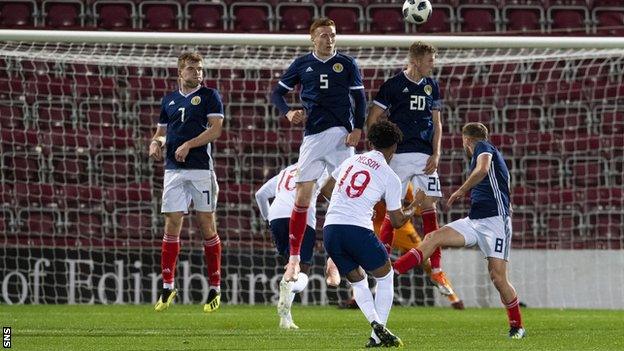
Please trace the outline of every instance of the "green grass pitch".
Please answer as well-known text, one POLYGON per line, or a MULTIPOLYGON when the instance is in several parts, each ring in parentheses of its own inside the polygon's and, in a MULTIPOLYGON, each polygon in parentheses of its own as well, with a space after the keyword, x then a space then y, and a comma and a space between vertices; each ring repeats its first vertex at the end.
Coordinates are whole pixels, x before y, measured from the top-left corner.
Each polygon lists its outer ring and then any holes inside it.
MULTIPOLYGON (((1 305, 0 310, 0 324, 12 327, 12 348, 18 350, 306 350, 342 350, 361 349, 367 340, 370 330, 360 310, 339 310, 334 307, 293 306, 294 319, 301 329, 294 331, 279 330, 275 306, 234 306, 222 305, 218 311, 210 314, 202 313, 202 305, 175 305, 165 312, 155 313, 150 305, 73 305, 29 305, 15 306, 1 305)), ((455 310, 445 308, 393 307, 388 327, 403 339, 406 349, 427 350, 624 350, 624 311, 532 309, 524 309, 522 314, 529 337, 522 340, 509 340, 506 335, 508 327, 505 312, 502 308, 455 310)))

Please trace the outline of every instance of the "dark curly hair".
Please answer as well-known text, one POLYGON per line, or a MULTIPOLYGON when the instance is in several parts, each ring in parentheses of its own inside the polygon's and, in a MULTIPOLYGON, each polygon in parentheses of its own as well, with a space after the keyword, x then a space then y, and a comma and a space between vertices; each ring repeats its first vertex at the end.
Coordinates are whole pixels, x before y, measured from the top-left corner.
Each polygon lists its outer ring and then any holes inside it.
POLYGON ((376 149, 385 149, 401 142, 403 138, 403 134, 399 128, 393 123, 386 120, 382 120, 377 122, 370 127, 368 134, 368 139, 371 143, 376 149))

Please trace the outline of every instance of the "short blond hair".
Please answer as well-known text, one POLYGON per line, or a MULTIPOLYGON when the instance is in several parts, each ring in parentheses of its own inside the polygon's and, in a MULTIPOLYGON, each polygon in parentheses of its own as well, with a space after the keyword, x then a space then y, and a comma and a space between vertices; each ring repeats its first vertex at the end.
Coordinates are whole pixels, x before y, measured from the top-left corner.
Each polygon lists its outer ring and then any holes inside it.
POLYGON ((425 55, 426 54, 434 54, 434 56, 437 52, 437 49, 431 44, 419 41, 414 43, 410 46, 409 53, 410 58, 414 59, 415 58, 419 58, 425 55))
POLYGON ((313 21, 313 22, 310 27, 310 35, 314 35, 315 30, 318 28, 323 26, 336 27, 335 22, 331 19, 326 17, 322 17, 313 21))
POLYGON ((488 131, 487 127, 483 124, 478 122, 471 122, 464 125, 462 129, 462 134, 466 136, 471 138, 483 140, 488 139, 488 131))
POLYGON ((179 70, 183 70, 189 62, 203 62, 203 58, 199 53, 195 52, 183 52, 178 58, 178 68, 179 70))

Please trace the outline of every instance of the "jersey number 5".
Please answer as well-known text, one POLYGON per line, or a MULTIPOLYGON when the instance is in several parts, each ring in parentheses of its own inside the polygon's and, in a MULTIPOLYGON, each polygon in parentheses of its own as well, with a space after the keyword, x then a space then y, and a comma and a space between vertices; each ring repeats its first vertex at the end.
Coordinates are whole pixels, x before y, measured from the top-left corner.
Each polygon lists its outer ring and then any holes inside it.
MULTIPOLYGON (((356 172, 351 176, 350 185, 346 189, 346 193, 349 198, 356 198, 362 195, 364 191, 369 183, 371 179, 370 173, 366 170, 363 170, 356 172), (357 179, 360 178, 360 181, 357 179)), ((351 164, 347 170, 344 175, 341 179, 339 184, 339 188, 341 188, 345 180, 351 171, 353 167, 351 164)))
POLYGON ((328 75, 326 74, 321 74, 319 75, 320 81, 320 88, 323 89, 328 89, 329 82, 328 79, 328 75))

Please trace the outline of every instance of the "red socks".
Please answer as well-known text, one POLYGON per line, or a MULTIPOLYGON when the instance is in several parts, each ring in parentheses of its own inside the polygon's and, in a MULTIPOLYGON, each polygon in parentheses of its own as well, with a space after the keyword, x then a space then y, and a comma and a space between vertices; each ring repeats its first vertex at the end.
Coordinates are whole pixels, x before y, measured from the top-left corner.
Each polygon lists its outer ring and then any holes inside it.
POLYGON ((219 236, 215 234, 215 236, 209 239, 204 241, 204 250, 205 260, 207 268, 208 274, 209 286, 214 287, 220 287, 221 273, 220 274, 221 266, 221 244, 219 236))
POLYGON ((522 320, 519 305, 519 301, 517 295, 508 303, 503 302, 506 308, 509 321, 510 327, 518 328, 522 328, 522 320))
POLYGON ((164 234, 161 251, 161 264, 163 283, 169 284, 173 283, 175 274, 177 260, 180 248, 179 236, 164 234))
MULTIPOLYGON (((422 212, 421 214, 423 225, 423 229, 425 237, 429 233, 434 231, 438 229, 437 217, 437 213, 435 209, 430 209, 422 212)), ((440 248, 436 248, 430 257, 430 261, 432 269, 440 269, 441 265, 440 263, 441 259, 441 252, 440 248)))
POLYGON ((295 205, 292 212, 289 223, 289 227, 290 233, 289 232, 290 254, 291 256, 295 256, 300 254, 300 250, 304 235, 307 222, 307 216, 308 206, 299 206, 295 205))
POLYGON ((411 249, 394 262, 393 267, 395 271, 399 274, 403 274, 407 272, 416 266, 420 265, 423 260, 423 255, 421 251, 416 248, 411 249))
POLYGON ((394 229, 392 226, 390 219, 387 214, 384 219, 380 228, 379 238, 382 243, 389 253, 391 252, 394 235, 394 229))

